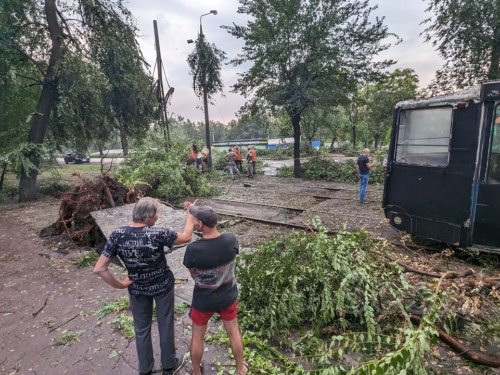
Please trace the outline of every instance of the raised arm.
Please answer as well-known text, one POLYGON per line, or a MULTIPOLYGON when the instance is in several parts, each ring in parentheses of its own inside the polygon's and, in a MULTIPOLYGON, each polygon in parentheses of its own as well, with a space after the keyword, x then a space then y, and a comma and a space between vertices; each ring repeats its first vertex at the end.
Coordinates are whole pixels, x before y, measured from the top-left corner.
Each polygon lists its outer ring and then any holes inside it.
POLYGON ((184 209, 187 213, 187 217, 185 227, 183 232, 178 232, 178 236, 175 242, 173 243, 176 245, 187 243, 191 241, 193 229, 194 227, 194 218, 189 212, 189 208, 191 205, 195 205, 197 201, 197 198, 193 203, 189 202, 185 202, 184 205, 184 209))

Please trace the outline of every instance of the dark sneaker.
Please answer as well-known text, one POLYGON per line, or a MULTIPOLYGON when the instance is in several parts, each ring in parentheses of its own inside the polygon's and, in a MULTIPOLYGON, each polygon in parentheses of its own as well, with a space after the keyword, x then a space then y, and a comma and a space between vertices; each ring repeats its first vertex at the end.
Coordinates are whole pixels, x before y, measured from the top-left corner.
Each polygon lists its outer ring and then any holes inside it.
POLYGON ((162 375, 173 375, 177 373, 180 368, 184 365, 184 363, 183 358, 185 357, 176 356, 175 361, 175 367, 173 368, 167 369, 163 369, 162 375))
POLYGON ((139 375, 152 375, 152 370, 149 371, 144 373, 145 372, 139 372, 139 375))

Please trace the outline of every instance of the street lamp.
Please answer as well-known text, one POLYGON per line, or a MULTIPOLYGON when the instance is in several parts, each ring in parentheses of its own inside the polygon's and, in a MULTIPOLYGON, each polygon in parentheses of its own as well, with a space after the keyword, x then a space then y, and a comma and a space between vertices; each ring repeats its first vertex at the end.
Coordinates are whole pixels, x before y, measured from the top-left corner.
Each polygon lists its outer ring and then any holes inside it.
MULTIPOLYGON (((203 93, 204 111, 205 119, 206 141, 206 148, 210 151, 207 159, 207 163, 210 170, 212 167, 211 151, 210 134, 209 121, 208 106, 208 98, 206 76, 206 65, 202 67, 202 81, 203 93)), ((199 36, 198 36, 200 43, 204 43, 204 37, 202 27, 202 17, 211 14, 216 15, 218 14, 217 10, 212 10, 208 13, 200 15, 200 25, 199 36)), ((203 56, 200 56, 200 61, 203 61, 204 64, 207 64, 203 56)), ((204 53, 204 49, 202 45, 200 48, 200 53, 204 53)), ((186 41, 189 43, 193 43, 192 38, 186 41)))

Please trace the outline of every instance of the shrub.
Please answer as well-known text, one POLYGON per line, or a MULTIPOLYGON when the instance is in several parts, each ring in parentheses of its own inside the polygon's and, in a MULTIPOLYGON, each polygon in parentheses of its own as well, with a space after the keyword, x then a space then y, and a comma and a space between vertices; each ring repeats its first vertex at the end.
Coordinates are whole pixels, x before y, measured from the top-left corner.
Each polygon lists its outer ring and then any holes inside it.
MULTIPOLYGON (((318 234, 304 234, 294 231, 291 236, 265 242, 253 252, 244 253, 238 257, 236 275, 240 286, 241 324, 246 332, 253 330, 255 337, 277 340, 286 347, 293 349, 297 355, 291 361, 275 353, 267 353, 267 358, 276 358, 280 366, 287 369, 286 373, 303 373, 301 366, 294 359, 307 357, 322 374, 400 374, 409 369, 415 374, 425 374, 425 354, 430 351, 430 344, 436 341, 437 332, 434 325, 440 306, 441 295, 433 293, 424 286, 414 287, 408 284, 402 271, 394 262, 386 263, 364 249, 376 247, 364 232, 350 233, 343 231, 332 237, 327 236, 326 229, 320 227, 318 234), (421 326, 413 327, 406 310, 415 303, 424 314, 421 326), (290 335, 297 332, 300 338, 295 342, 290 335), (391 316, 390 320, 380 320, 381 316, 391 316), (342 366, 347 364, 351 370, 345 370, 342 366)), ((267 350, 264 342, 256 347, 263 351, 267 350)), ((320 220, 314 219, 316 226, 320 220)))
POLYGON ((217 190, 211 187, 205 175, 201 174, 193 165, 189 166, 185 163, 186 158, 185 145, 179 144, 175 144, 167 153, 163 150, 143 149, 135 152, 117 168, 116 175, 119 181, 127 186, 134 186, 138 184, 146 184, 156 177, 159 181, 159 187, 147 194, 171 201, 176 201, 184 198, 189 195, 200 196, 207 196, 217 190))
MULTIPOLYGON (((314 157, 301 165, 302 177, 312 179, 322 179, 326 178, 332 181, 350 183, 357 183, 359 179, 357 174, 356 161, 354 160, 347 160, 341 163, 335 161, 324 157, 314 157)), ((369 183, 382 184, 385 178, 384 171, 380 160, 370 171, 370 178, 369 183)), ((286 166, 278 169, 276 175, 279 177, 293 177, 294 166, 286 166)))

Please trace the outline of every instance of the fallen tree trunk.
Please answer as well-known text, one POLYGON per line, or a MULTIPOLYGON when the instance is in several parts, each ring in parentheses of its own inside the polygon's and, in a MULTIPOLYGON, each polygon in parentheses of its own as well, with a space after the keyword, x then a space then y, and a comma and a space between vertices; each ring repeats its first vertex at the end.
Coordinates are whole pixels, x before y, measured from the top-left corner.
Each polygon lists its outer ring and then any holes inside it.
MULTIPOLYGON (((474 351, 449 335, 443 330, 437 327, 436 328, 439 334, 440 339, 446 343, 455 351, 461 356, 465 357, 478 364, 496 368, 500 368, 500 359, 491 357, 480 352, 474 351)), ((410 315, 410 319, 416 324, 421 324, 422 318, 418 316, 414 315, 410 315)))

